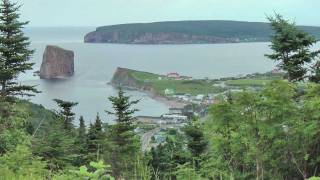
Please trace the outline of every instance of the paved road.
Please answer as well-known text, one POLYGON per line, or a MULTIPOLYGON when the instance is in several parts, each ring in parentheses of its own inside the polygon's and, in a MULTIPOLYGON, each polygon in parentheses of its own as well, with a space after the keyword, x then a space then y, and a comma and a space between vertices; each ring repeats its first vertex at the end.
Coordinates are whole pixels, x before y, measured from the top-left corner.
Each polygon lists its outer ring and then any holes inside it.
POLYGON ((150 143, 152 136, 153 136, 158 132, 160 131, 160 127, 158 127, 145 133, 141 136, 141 141, 142 151, 144 152, 149 148, 147 147, 151 144, 150 143))

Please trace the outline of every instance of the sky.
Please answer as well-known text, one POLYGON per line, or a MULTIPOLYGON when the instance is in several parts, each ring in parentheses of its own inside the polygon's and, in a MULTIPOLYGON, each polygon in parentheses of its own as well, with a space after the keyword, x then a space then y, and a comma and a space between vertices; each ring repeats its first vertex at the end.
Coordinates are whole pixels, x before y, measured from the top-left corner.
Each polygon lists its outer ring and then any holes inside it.
POLYGON ((319 15, 320 0, 14 0, 23 5, 21 9, 21 19, 30 21, 29 26, 43 26, 47 27, 56 26, 98 26, 107 25, 128 23, 165 21, 186 20, 233 20, 262 22, 266 22, 266 15, 271 15, 275 12, 282 14, 285 18, 293 20, 299 25, 311 25, 320 26, 320 13, 319 15))

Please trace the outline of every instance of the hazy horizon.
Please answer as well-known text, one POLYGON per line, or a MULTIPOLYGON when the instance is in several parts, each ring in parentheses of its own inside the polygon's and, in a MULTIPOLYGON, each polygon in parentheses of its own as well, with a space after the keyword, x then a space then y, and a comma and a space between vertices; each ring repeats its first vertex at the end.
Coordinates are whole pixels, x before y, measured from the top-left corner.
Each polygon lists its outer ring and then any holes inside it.
POLYGON ((110 0, 106 1, 102 0, 70 0, 66 1, 62 0, 15 0, 22 5, 21 12, 21 19, 30 21, 29 27, 93 27, 118 24, 155 22, 164 21, 207 20, 227 20, 238 21, 261 22, 266 22, 266 15, 271 15, 275 12, 281 14, 286 18, 295 21, 298 25, 315 26, 320 26, 317 16, 318 8, 320 5, 320 1, 316 0, 258 0, 231 0, 227 1, 223 0, 154 0, 110 0))

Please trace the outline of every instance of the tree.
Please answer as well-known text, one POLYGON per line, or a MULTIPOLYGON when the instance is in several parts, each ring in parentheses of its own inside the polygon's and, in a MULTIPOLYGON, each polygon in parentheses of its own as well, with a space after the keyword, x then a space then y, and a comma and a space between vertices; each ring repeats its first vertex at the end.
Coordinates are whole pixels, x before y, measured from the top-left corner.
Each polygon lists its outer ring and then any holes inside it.
POLYGON ((48 125, 43 127, 43 133, 38 133, 33 142, 33 146, 32 146, 34 154, 38 156, 43 158, 47 163, 47 168, 53 171, 63 170, 64 169, 69 168, 76 162, 77 154, 75 154, 77 147, 74 146, 75 142, 75 139, 70 132, 64 128, 64 123, 60 121, 56 121, 48 125))
POLYGON ((0 102, 0 108, 3 104, 4 105, 6 110, 2 111, 0 109, 0 156, 8 151, 10 151, 14 150, 16 146, 30 139, 27 135, 26 128, 26 127, 28 116, 28 114, 21 109, 16 107, 14 104, 7 102, 0 102))
POLYGON ((57 113, 59 117, 61 117, 64 123, 64 128, 67 130, 71 131, 74 127, 73 122, 75 113, 74 113, 71 111, 73 107, 77 105, 79 103, 73 102, 65 101, 58 99, 54 99, 54 100, 58 105, 61 108, 60 112, 57 113))
MULTIPOLYGON (((289 21, 284 19, 281 15, 277 14, 276 13, 275 17, 268 17, 275 34, 272 38, 272 43, 270 47, 273 51, 273 54, 265 55, 274 61, 280 61, 279 67, 285 71, 286 71, 288 80, 291 81, 299 81, 304 80, 307 76, 307 72, 311 70, 307 67, 314 63, 314 61, 320 51, 311 51, 310 48, 312 46, 316 43, 316 39, 312 36, 301 30, 296 27, 294 23, 289 22, 289 21)), ((316 63, 313 68, 314 73, 318 75, 317 71, 318 67, 316 63)), ((316 81, 317 77, 311 76, 310 79, 316 81)))
POLYGON ((16 80, 19 74, 32 69, 33 63, 29 62, 30 57, 33 53, 33 51, 28 49, 30 43, 27 37, 24 36, 22 29, 24 25, 28 24, 28 22, 19 22, 20 15, 18 12, 20 7, 16 3, 12 3, 8 0, 2 0, 0 6, 0 87, 0 99, 6 98, 10 96, 23 95, 31 96, 33 92, 34 93, 38 92, 34 86, 23 85, 19 84, 16 80))
POLYGON ((46 179, 47 175, 49 174, 47 170, 45 169, 46 165, 46 163, 40 159, 40 158, 33 155, 28 145, 24 144, 20 144, 13 150, 0 157, 0 165, 1 179, 26 179, 24 180, 31 179, 46 179))
POLYGON ((90 162, 90 166, 96 170, 93 172, 89 172, 87 167, 85 166, 81 166, 78 171, 72 171, 77 177, 86 179, 95 180, 99 180, 103 179, 110 180, 114 180, 114 179, 111 175, 110 176, 111 172, 110 168, 111 169, 110 165, 104 165, 103 161, 98 161, 100 162, 90 162))
POLYGON ((134 162, 137 155, 140 149, 139 140, 134 132, 133 115, 138 109, 132 109, 131 107, 140 101, 130 101, 130 96, 125 96, 124 92, 120 89, 116 97, 111 96, 109 99, 113 106, 114 112, 106 111, 108 114, 115 115, 116 119, 115 118, 116 124, 111 127, 108 138, 111 144, 110 151, 108 157, 108 162, 109 160, 113 170, 113 175, 117 178, 123 177, 128 178, 132 177, 132 172, 134 168, 134 162))
POLYGON ((187 145, 189 150, 192 154, 194 160, 193 160, 195 164, 194 165, 197 171, 198 170, 200 169, 200 164, 201 156, 205 151, 207 146, 207 142, 204 137, 204 134, 199 124, 196 119, 192 121, 183 129, 187 137, 187 145))
POLYGON ((86 128, 83 116, 80 116, 79 123, 78 134, 78 138, 81 139, 85 139, 86 133, 86 128))
POLYGON ((75 166, 80 166, 86 164, 87 160, 87 152, 88 154, 87 146, 88 148, 87 142, 87 138, 86 127, 85 125, 83 116, 80 116, 79 123, 79 127, 77 130, 77 135, 75 141, 76 153, 78 156, 78 158, 76 158, 75 166))
POLYGON ((90 161, 98 161, 102 159, 101 156, 101 155, 103 151, 102 141, 105 139, 105 136, 103 132, 102 126, 102 122, 100 118, 99 114, 97 114, 94 124, 90 124, 90 125, 87 136, 87 159, 90 161))

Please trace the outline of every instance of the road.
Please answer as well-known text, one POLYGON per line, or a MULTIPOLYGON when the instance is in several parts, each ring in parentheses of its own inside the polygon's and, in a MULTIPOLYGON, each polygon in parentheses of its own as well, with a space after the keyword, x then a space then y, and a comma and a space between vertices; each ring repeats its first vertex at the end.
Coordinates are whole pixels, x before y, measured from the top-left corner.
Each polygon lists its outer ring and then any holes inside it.
POLYGON ((151 144, 150 143, 152 136, 154 136, 156 133, 160 131, 160 127, 158 127, 156 128, 151 130, 145 133, 141 136, 141 143, 142 151, 144 152, 149 148, 147 147, 151 144))

